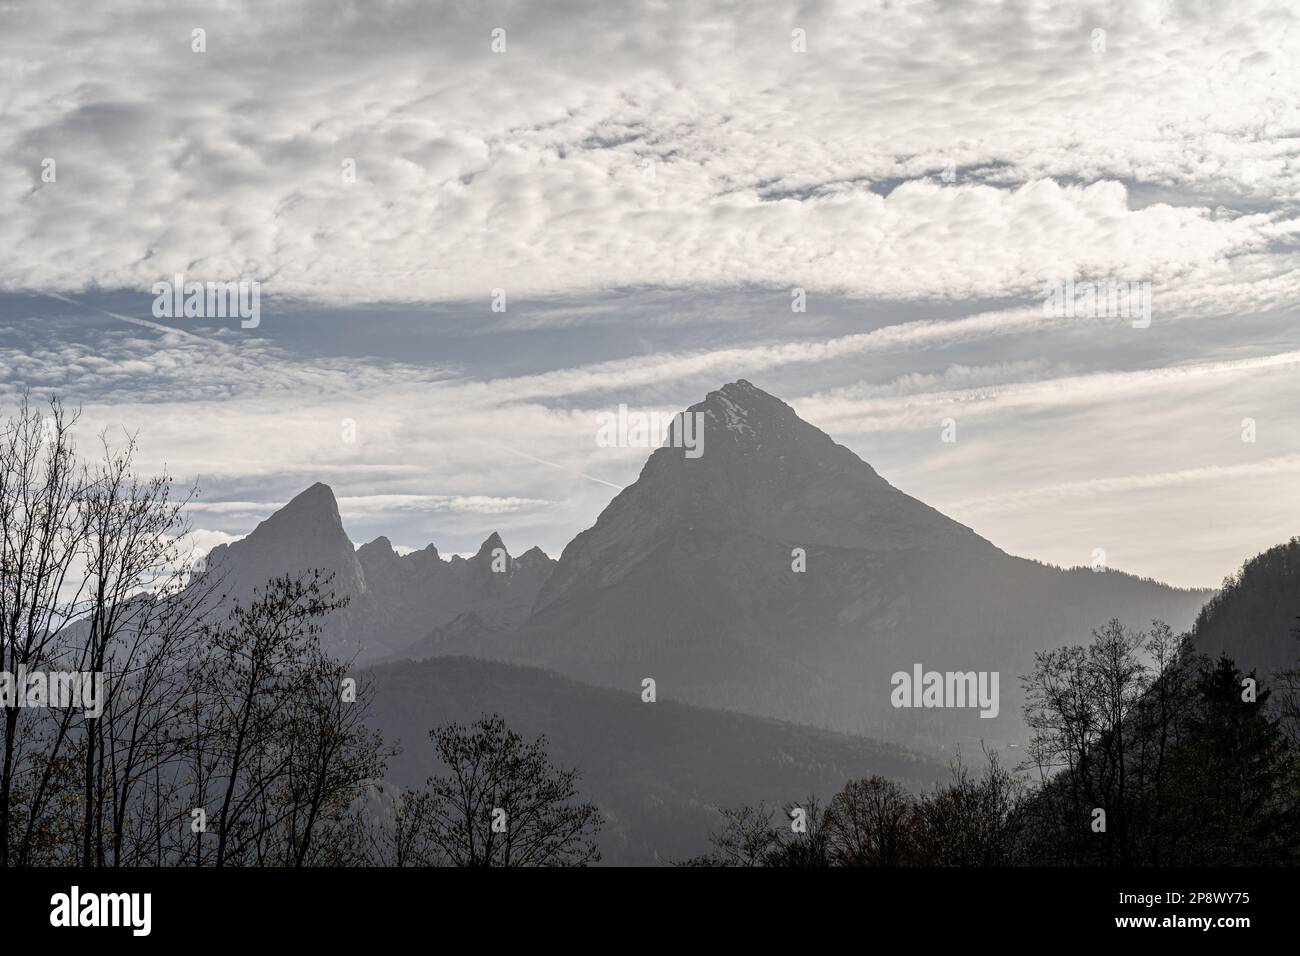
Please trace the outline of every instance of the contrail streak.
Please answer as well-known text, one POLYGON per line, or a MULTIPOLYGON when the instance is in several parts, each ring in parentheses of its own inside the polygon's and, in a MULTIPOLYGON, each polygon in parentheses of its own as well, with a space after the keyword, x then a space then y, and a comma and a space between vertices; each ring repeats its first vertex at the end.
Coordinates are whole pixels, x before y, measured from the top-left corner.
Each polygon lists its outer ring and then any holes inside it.
POLYGON ((589 480, 621 491, 625 487, 619 485, 564 465, 542 459, 503 445, 494 445, 496 447, 532 461, 574 474, 589 480))

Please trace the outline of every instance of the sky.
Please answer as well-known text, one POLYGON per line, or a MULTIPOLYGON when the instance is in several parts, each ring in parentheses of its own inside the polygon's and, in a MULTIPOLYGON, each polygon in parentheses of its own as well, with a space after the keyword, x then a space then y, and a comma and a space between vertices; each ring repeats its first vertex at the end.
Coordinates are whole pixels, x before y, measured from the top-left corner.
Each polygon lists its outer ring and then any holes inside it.
POLYGON ((239 536, 315 480, 333 487, 351 538, 466 553, 496 530, 515 554, 535 544, 557 555, 641 469, 646 449, 598 447, 596 415, 617 409, 676 411, 742 376, 784 400, 899 486, 1014 553, 1069 566, 1094 560, 1183 586, 1215 586, 1251 555, 1300 533, 1300 332, 1300 8, 1283 2, 1133 2, 627 3, 384 3, 64 4, 0 4, 0 410, 29 389, 81 407, 81 436, 138 434, 140 467, 201 488, 190 516, 197 549, 239 536), (154 316, 152 285, 180 273, 193 280, 260 282, 260 322, 154 316), (1114 314, 1048 314, 1047 289, 1066 280, 1150 283, 1150 324, 1114 314))

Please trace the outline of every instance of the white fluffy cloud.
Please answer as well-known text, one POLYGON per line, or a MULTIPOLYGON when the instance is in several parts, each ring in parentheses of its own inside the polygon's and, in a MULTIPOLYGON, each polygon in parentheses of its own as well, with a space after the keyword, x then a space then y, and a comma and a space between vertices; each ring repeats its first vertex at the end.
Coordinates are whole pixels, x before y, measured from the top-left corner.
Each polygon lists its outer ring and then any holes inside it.
POLYGON ((162 2, 90 7, 69 0, 0 9, 0 246, 0 286, 10 289, 79 290, 91 286, 142 289, 178 270, 209 278, 258 277, 270 292, 328 300, 484 299, 497 286, 519 295, 649 284, 682 285, 761 282, 884 297, 995 295, 1018 292, 1066 271, 1176 276, 1266 248, 1294 231, 1294 202, 1300 198, 1300 72, 1293 68, 1300 38, 1294 6, 1265 0, 1232 4, 964 2, 793 5, 771 2, 689 4, 458 3, 230 2, 202 11, 162 2), (492 29, 506 30, 506 52, 492 52, 492 29), (192 52, 192 30, 206 30, 206 53, 192 52), (805 31, 806 53, 792 51, 792 30, 805 31), (44 160, 56 161, 57 181, 42 181, 44 160), (344 182, 343 161, 356 161, 357 182, 344 182))

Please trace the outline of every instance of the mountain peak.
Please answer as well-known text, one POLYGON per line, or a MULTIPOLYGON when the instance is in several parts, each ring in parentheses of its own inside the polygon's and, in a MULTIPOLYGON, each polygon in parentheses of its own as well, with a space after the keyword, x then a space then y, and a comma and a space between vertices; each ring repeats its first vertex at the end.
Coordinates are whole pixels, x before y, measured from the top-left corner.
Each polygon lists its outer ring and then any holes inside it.
POLYGON ((387 536, 381 535, 371 541, 361 546, 358 550, 361 551, 369 549, 381 552, 388 552, 394 550, 392 546, 391 541, 387 536))
POLYGON ((209 553, 208 567, 221 567, 227 575, 232 593, 247 594, 273 577, 285 574, 298 575, 315 568, 333 576, 330 588, 341 594, 358 594, 364 589, 362 570, 354 546, 344 530, 333 491, 329 486, 318 482, 303 491, 255 527, 249 535, 227 545, 219 545, 209 553))
POLYGON ((789 407, 774 396, 753 385, 745 379, 739 379, 708 393, 704 402, 699 404, 706 406, 712 401, 720 400, 746 412, 758 412, 769 406, 789 407))
POLYGON ((493 531, 480 547, 476 556, 490 558, 493 550, 498 548, 505 549, 504 543, 498 532, 493 531))
POLYGON ((377 575, 389 572, 397 563, 399 559, 389 540, 386 536, 380 536, 356 549, 356 557, 361 564, 368 580, 377 575))
POLYGON ((312 515, 326 518, 331 518, 341 524, 336 498, 332 489, 324 483, 317 482, 295 496, 284 506, 271 517, 312 515))
POLYGON ((721 387, 720 391, 724 393, 741 394, 757 393, 768 398, 774 397, 752 385, 749 381, 742 378, 721 387))
POLYGON ((704 401, 692 406, 688 411, 702 413, 705 417, 705 431, 709 432, 720 426, 735 440, 762 440, 767 433, 778 434, 788 431, 791 423, 803 424, 790 406, 744 379, 739 379, 708 393, 704 401))
POLYGON ((322 482, 315 482, 292 500, 304 499, 309 500, 327 500, 331 502, 335 501, 334 492, 330 486, 322 482))
POLYGON ((328 485, 317 482, 301 492, 257 526, 249 538, 263 538, 300 537, 304 535, 324 535, 331 539, 347 540, 334 493, 328 485))
POLYGON ((863 734, 885 732, 898 741, 1023 740, 1019 698, 1007 696, 995 734, 972 710, 941 711, 923 720, 899 717, 887 692, 887 675, 918 661, 943 660, 958 668, 1014 673, 1035 650, 1060 645, 1122 608, 1129 619, 1184 618, 1199 599, 1155 584, 1065 573, 1008 555, 971 530, 890 484, 858 455, 800 416, 788 404, 741 379, 710 392, 682 422, 687 441, 653 450, 637 479, 613 498, 591 526, 569 542, 519 630, 503 639, 477 633, 456 652, 484 653, 474 640, 495 641, 517 663, 535 664, 587 681, 629 688, 642 673, 654 673, 676 698, 863 734), (862 674, 873 675, 864 694, 862 674))
POLYGON ((534 546, 514 560, 515 566, 519 568, 529 568, 536 567, 549 568, 557 563, 538 546, 534 546))
POLYGON ((672 441, 652 452, 638 479, 612 500, 593 525, 568 544, 533 613, 575 598, 576 592, 613 586, 642 562, 665 560, 664 555, 690 553, 695 541, 708 541, 722 553, 744 553, 756 538, 774 543, 789 556, 791 547, 850 549, 879 554, 927 549, 946 551, 956 548, 994 549, 970 530, 889 484, 870 465, 799 415, 786 403, 741 378, 714 391, 686 411, 703 417, 684 426, 692 431, 699 454, 692 458, 672 441))

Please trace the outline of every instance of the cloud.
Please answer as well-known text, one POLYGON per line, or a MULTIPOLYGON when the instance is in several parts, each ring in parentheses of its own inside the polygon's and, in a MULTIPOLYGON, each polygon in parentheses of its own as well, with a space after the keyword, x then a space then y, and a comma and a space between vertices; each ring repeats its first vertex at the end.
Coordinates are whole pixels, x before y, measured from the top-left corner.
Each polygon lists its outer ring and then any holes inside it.
POLYGON ((1163 489, 1195 482, 1218 481, 1259 477, 1270 477, 1300 471, 1300 455, 1288 455, 1255 462, 1225 465, 1212 465, 1166 472, 1125 475, 1072 482, 953 502, 948 505, 956 514, 964 516, 982 515, 1004 510, 1041 510, 1068 498, 1106 495, 1122 491, 1163 489))
POLYGON ((1300 175, 1295 58, 1300 46, 1295 8, 1277 1, 1173 9, 1160 4, 930 3, 911 5, 712 3, 680 8, 614 1, 599 11, 568 2, 391 4, 362 8, 329 0, 299 0, 274 6, 232 1, 216 16, 157 2, 110 10, 63 2, 6 7, 0 38, 0 91, 7 117, 0 134, 0 288, 67 292, 91 287, 141 289, 177 271, 205 278, 257 277, 270 293, 336 302, 465 300, 486 305, 494 287, 515 297, 636 286, 796 285, 855 296, 949 298, 1017 294, 1063 272, 1175 277, 1267 251, 1294 234, 1300 175), (1164 190, 1181 202, 1135 203, 1134 187, 1164 190), (506 30, 506 51, 492 52, 493 29, 506 30), (792 30, 806 32, 807 53, 792 50, 792 30), (206 53, 193 52, 193 30, 205 29, 206 53))
POLYGON ((1040 410, 1054 406, 1123 401, 1130 395, 1144 391, 1174 391, 1186 397, 1186 386, 1214 385, 1217 378, 1274 371, 1292 372, 1300 362, 1300 350, 1256 357, 1119 372, 1097 372, 1079 375, 1044 376, 1042 363, 1024 363, 976 369, 961 367, 951 369, 944 376, 906 377, 885 386, 849 386, 792 402, 799 412, 833 433, 857 433, 881 430, 932 427, 941 415, 957 414, 964 420, 977 415, 1016 413, 1029 409, 1040 410), (976 388, 922 391, 913 386, 980 377, 990 380, 976 388), (1008 374, 1040 373, 1035 381, 995 382, 1008 374))
POLYGON ((140 430, 142 467, 201 484, 203 535, 239 535, 311 481, 331 482, 353 532, 457 551, 477 547, 490 523, 556 552, 638 473, 644 453, 595 446, 593 414, 620 403, 673 412, 741 375, 782 397, 909 492, 940 507, 967 508, 980 533, 1016 552, 1077 564, 1101 538, 1113 562, 1184 583, 1206 583, 1295 529, 1293 474, 1264 465, 1297 455, 1294 308, 1300 293, 1300 12, 1281 0, 1221 4, 990 2, 648 4, 401 2, 363 6, 340 0, 228 1, 217 14, 146 0, 111 9, 54 1, 0 7, 0 289, 79 294, 74 302, 0 296, 0 403, 27 387, 83 405, 82 436, 140 430), (258 278, 264 287, 262 327, 150 320, 150 285, 179 271, 198 279, 258 278), (1044 317, 1042 285, 1067 276, 1152 280, 1153 324, 1044 317), (940 444, 935 417, 957 411, 959 443, 940 444), (1259 444, 1240 442, 1239 422, 1258 419, 1259 444), (791 312, 793 286, 808 290, 808 313, 791 312), (492 290, 505 290, 507 312, 490 312, 492 290), (508 34, 506 53, 491 52, 495 27, 508 34), (207 53, 192 52, 194 29, 206 30, 207 53), (805 31, 807 53, 791 50, 794 29, 805 31))

